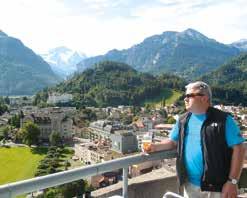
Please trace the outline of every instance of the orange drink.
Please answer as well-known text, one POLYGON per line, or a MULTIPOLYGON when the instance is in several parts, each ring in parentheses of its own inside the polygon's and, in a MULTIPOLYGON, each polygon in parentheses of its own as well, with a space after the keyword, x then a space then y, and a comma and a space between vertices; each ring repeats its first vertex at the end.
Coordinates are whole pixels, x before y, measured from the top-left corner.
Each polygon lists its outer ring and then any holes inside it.
POLYGON ((151 148, 150 147, 152 141, 150 140, 142 140, 142 148, 143 152, 147 152, 150 151, 151 148))

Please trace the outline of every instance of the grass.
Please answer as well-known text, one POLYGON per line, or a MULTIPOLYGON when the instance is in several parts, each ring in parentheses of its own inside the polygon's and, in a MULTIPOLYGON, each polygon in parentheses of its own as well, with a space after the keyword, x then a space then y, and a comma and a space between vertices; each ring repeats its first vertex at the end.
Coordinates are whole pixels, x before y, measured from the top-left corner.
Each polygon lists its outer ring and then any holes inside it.
POLYGON ((157 107, 161 107, 163 99, 164 101, 165 99, 165 104, 168 105, 173 104, 177 99, 178 101, 179 97, 183 94, 180 92, 175 90, 169 89, 163 89, 160 94, 160 95, 150 100, 150 99, 145 101, 144 104, 150 104, 152 106, 157 107))
POLYGON ((0 165, 1 169, 0 170, 0 185, 12 182, 14 182, 26 179, 33 178, 38 165, 40 160, 44 158, 47 151, 47 149, 43 148, 39 148, 19 147, 15 147, 11 148, 0 148, 0 165))

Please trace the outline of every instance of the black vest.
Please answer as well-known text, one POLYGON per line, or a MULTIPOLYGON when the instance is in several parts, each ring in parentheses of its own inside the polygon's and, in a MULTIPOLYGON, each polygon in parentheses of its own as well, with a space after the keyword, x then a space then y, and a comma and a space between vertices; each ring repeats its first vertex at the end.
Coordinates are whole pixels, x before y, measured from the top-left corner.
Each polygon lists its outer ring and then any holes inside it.
MULTIPOLYGON (((209 107, 206 115, 206 119, 203 124, 201 130, 201 140, 203 159, 203 174, 201 180, 201 191, 208 191, 221 192, 224 184, 227 180, 229 175, 231 163, 232 152, 232 148, 229 148, 226 142, 225 133, 225 128, 227 113, 211 107, 209 107)), ((184 139, 185 133, 187 126, 191 113, 187 112, 180 117, 179 122, 179 137, 177 149, 178 154, 177 159, 177 171, 179 183, 180 186, 186 182, 187 175, 186 170, 184 163, 184 139)))

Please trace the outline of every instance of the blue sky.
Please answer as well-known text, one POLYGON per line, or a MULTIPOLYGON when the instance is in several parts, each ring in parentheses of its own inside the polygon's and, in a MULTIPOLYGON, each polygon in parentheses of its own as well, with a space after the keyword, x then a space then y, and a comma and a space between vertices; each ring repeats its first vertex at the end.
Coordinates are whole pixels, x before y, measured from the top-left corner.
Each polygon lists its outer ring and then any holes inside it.
POLYGON ((182 31, 189 28, 195 29, 209 37, 215 39, 220 42, 229 43, 243 38, 247 38, 247 4, 246 0, 0 0, 0 29, 11 36, 21 39, 25 45, 31 48, 37 53, 42 53, 59 46, 66 46, 72 49, 78 50, 89 55, 96 55, 103 54, 112 49, 123 49, 128 48, 142 41, 147 37, 156 34, 160 34, 165 31, 182 31))

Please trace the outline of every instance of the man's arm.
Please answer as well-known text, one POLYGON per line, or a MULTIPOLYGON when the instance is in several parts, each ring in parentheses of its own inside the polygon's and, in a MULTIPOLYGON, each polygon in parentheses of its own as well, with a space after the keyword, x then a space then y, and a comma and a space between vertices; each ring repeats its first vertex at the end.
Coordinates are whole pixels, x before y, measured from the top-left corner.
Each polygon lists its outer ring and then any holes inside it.
POLYGON ((245 155, 245 148, 243 144, 238 144, 240 145, 237 145, 233 147, 233 151, 231 163, 231 167, 230 171, 229 178, 234 178, 239 179, 240 177, 243 165, 243 163, 245 155))
MULTIPOLYGON (((229 175, 229 178, 239 180, 241 173, 242 170, 245 153, 245 149, 243 144, 238 144, 233 147, 233 151, 231 163, 231 167, 229 175)), ((226 182, 224 185, 222 190, 223 198, 228 197, 236 197, 237 195, 237 185, 231 184, 230 182, 226 182)))
POLYGON ((170 139, 166 139, 159 143, 152 143, 150 147, 150 152, 152 152, 164 150, 168 150, 175 149, 177 145, 177 142, 174 141, 170 139))

